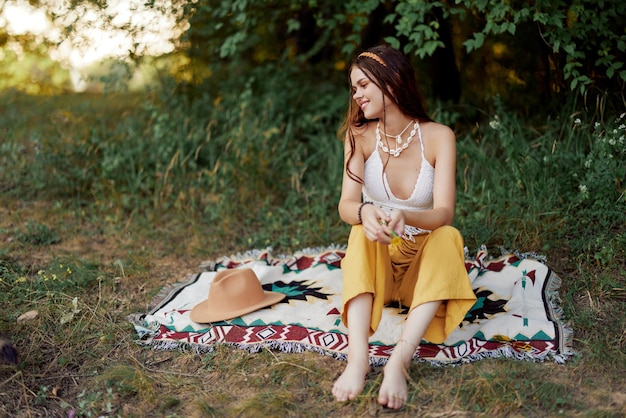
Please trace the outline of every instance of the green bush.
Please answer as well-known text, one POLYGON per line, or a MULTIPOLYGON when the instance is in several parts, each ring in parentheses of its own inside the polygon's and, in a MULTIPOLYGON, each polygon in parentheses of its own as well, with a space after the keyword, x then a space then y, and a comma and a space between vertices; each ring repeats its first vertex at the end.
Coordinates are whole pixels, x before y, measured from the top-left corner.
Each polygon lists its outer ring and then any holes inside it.
POLYGON ((546 120, 543 126, 533 127, 528 121, 504 109, 501 103, 496 100, 492 116, 471 132, 459 135, 458 156, 458 212, 457 221, 473 245, 488 244, 543 252, 554 245, 566 245, 576 252, 597 252, 623 253, 624 214, 626 210, 624 195, 624 171, 622 162, 625 154, 623 115, 604 126, 597 122, 591 127, 584 124, 572 107, 566 106, 561 117, 546 120))
MULTIPOLYGON (((240 79, 217 75, 189 91, 174 83, 149 96, 104 96, 96 100, 116 104, 108 107, 87 101, 75 106, 70 100, 51 109, 48 118, 56 122, 52 127, 30 123, 31 116, 8 113, 5 117, 8 139, 0 149, 0 159, 7 165, 0 178, 10 192, 40 198, 72 202, 78 208, 88 205, 117 218, 142 214, 151 219, 178 214, 197 221, 218 241, 226 240, 239 247, 294 247, 344 242, 347 228, 339 219, 336 209, 340 192, 343 160, 342 145, 335 133, 345 109, 345 96, 330 79, 312 82, 314 71, 307 73, 291 68, 279 73, 261 65, 240 79), (27 137, 8 126, 18 120, 33 126, 27 137)), ((434 116, 456 127, 458 142, 458 200, 456 221, 471 248, 484 244, 542 252, 560 245, 601 263, 623 254, 624 242, 624 147, 624 116, 606 114, 606 125, 579 111, 575 103, 565 104, 560 114, 530 119, 508 110, 497 98, 490 109, 474 112, 474 125, 464 124, 464 113, 440 105, 434 116)), ((20 240, 53 238, 51 233, 32 231, 21 234, 20 240)))

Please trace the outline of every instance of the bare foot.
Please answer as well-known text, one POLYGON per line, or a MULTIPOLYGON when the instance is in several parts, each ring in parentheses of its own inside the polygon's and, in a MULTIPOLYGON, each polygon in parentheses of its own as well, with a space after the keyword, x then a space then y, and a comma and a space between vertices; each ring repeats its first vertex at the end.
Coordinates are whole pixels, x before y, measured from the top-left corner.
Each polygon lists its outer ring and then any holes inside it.
POLYGON ((378 403, 391 409, 401 409, 406 403, 408 394, 407 377, 406 367, 399 361, 390 360, 384 368, 384 377, 379 392, 378 403))
POLYGON ((354 400, 363 390, 365 383, 366 376, 370 369, 369 361, 366 357, 365 359, 349 361, 342 375, 338 378, 333 387, 332 393, 337 401, 342 402, 349 400, 354 400))

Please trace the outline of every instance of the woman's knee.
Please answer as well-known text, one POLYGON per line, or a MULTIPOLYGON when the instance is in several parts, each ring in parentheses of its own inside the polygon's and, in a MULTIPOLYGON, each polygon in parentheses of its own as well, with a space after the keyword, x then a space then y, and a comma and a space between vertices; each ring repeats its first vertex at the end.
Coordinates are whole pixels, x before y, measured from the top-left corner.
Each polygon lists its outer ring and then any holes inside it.
POLYGON ((429 241, 435 241, 444 243, 448 243, 458 245, 463 245, 463 240, 462 236, 460 232, 456 227, 449 225, 445 225, 433 230, 430 234, 429 241))
POLYGON ((461 238, 461 234, 459 230, 455 227, 450 225, 445 225, 438 228, 437 228, 431 232, 431 235, 437 236, 440 235, 450 237, 455 239, 457 238, 461 238))

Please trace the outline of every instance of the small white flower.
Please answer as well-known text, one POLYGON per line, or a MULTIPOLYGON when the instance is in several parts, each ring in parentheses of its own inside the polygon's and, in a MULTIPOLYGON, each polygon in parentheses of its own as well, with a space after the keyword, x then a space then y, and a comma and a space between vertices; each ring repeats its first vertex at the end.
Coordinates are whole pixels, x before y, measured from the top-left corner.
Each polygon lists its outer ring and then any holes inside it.
POLYGON ((579 189, 582 194, 583 192, 583 194, 587 192, 587 186, 583 184, 581 184, 580 186, 579 184, 579 189))
POLYGON ((592 160, 590 159, 588 160, 586 160, 584 164, 585 168, 590 168, 592 165, 592 160))
POLYGON ((499 118, 497 115, 495 115, 493 120, 489 122, 489 126, 493 129, 496 130, 498 129, 500 125, 499 118))
POLYGON ((612 139, 608 139, 610 140, 608 141, 611 146, 614 146, 616 144, 616 140, 614 138, 610 138, 612 139))
POLYGON ((599 122, 595 122, 594 124, 594 128, 598 128, 600 127, 600 123, 599 122))
POLYGON ((575 126, 576 125, 580 125, 582 123, 580 118, 576 118, 574 121, 575 126))

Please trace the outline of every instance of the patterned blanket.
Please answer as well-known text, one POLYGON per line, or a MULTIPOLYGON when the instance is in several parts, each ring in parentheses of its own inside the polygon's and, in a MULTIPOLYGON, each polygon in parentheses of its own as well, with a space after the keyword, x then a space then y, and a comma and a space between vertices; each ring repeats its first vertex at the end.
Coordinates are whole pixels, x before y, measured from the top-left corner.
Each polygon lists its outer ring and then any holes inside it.
MULTIPOLYGON (((159 303, 147 313, 134 314, 129 318, 135 327, 142 343, 158 349, 193 349, 199 352, 210 351, 216 343, 233 345, 254 352, 267 348, 291 352, 311 350, 345 359, 347 352, 347 331, 340 320, 342 273, 339 263, 344 255, 343 249, 332 248, 322 251, 304 251, 288 257, 274 257, 270 250, 256 251, 249 254, 223 258, 202 265, 199 273, 178 284, 164 288, 157 297, 159 303), (207 297, 215 271, 240 267, 253 268, 264 289, 287 294, 286 298, 274 305, 231 320, 209 324, 199 324, 189 320, 189 310, 207 297)), ((442 364, 469 362, 488 357, 509 357, 533 361, 551 359, 561 364, 573 354, 571 328, 563 321, 558 292, 561 280, 546 264, 535 258, 512 254, 489 260, 486 251, 480 251, 475 258, 466 260, 466 268, 478 300, 460 325, 443 344, 433 344, 423 340, 414 359, 442 364)), ((401 306, 387 306, 377 332, 370 339, 370 357, 372 365, 381 365, 385 363, 399 335, 407 310, 401 306)))

